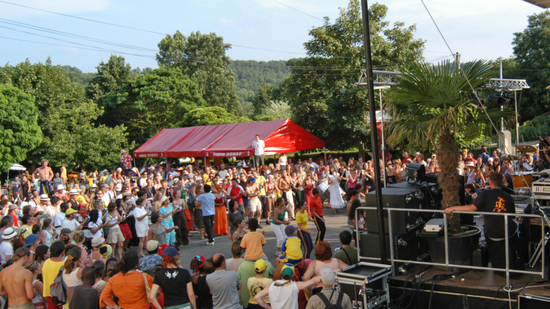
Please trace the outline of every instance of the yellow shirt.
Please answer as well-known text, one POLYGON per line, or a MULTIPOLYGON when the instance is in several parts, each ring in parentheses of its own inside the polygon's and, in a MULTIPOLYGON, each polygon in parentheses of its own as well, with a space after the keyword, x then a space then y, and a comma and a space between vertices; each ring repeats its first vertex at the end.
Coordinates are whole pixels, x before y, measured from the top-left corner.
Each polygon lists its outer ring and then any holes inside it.
POLYGON ((245 259, 249 259, 253 260, 261 258, 264 256, 263 247, 266 243, 265 237, 261 234, 256 232, 251 232, 244 235, 244 236, 241 242, 241 247, 246 249, 245 259))
POLYGON ((309 215, 307 211, 306 209, 303 214, 300 210, 296 214, 296 223, 298 224, 302 224, 302 227, 307 230, 308 230, 307 224, 309 219, 309 215))
POLYGON ((75 199, 76 202, 78 203, 82 203, 86 205, 88 204, 88 203, 85 198, 81 195, 78 195, 75 199))
POLYGON ((256 184, 261 188, 259 194, 259 196, 264 196, 266 195, 265 186, 266 180, 264 176, 260 175, 256 180, 256 184))
POLYGON ((42 267, 43 285, 43 296, 46 297, 51 297, 50 290, 50 285, 53 284, 54 280, 57 276, 59 272, 60 267, 63 266, 65 261, 56 262, 51 260, 52 259, 47 259, 44 263, 42 267))
POLYGON ((283 244, 281 251, 285 252, 285 254, 288 259, 299 260, 303 258, 303 253, 301 249, 301 240, 295 235, 293 235, 288 237, 283 244))
POLYGON ((20 229, 21 231, 26 228, 27 228, 27 230, 24 234, 23 232, 23 237, 26 238, 28 236, 32 234, 32 227, 28 225, 22 224, 24 225, 21 225, 20 229))

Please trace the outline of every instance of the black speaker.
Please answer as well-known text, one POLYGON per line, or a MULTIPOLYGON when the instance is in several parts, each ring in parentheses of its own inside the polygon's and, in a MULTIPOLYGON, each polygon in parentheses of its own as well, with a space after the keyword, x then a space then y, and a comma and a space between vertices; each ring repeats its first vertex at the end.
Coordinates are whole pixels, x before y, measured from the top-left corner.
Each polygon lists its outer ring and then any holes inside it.
MULTIPOLYGON (((423 208, 422 204, 426 198, 426 189, 419 185, 405 183, 402 183, 382 188, 383 208, 395 208, 418 209, 423 208)), ((416 212, 394 211, 392 214, 392 228, 394 234, 405 234, 416 229, 421 226, 427 221, 424 214, 416 212)), ((377 210, 367 210, 367 231, 374 233, 380 233, 378 221, 377 210)), ((366 196, 366 206, 377 206, 376 196, 375 192, 369 192, 366 196)), ((385 233, 389 233, 388 218, 387 212, 384 212, 385 233)))
MULTIPOLYGON (((416 236, 416 233, 398 235, 393 238, 394 251, 396 255, 395 258, 407 260, 415 260, 421 255, 427 252, 428 247, 425 239, 416 236)), ((364 232, 361 235, 359 248, 360 252, 360 256, 379 258, 381 257, 381 253, 379 241, 379 234, 375 233, 364 232)), ((385 256, 390 257, 390 246, 389 237, 387 234, 385 237, 387 251, 385 256)))

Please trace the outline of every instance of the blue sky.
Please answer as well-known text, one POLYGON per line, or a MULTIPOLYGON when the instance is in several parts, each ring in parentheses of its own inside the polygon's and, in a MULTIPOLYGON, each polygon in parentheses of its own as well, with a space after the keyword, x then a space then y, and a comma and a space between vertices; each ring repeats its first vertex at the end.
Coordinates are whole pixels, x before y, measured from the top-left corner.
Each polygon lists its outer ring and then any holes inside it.
MULTIPOLYGON (((85 72, 94 72, 101 61, 106 61, 112 53, 123 55, 132 67, 157 67, 155 57, 158 42, 167 34, 173 34, 177 29, 185 35, 197 31, 204 33, 214 32, 223 37, 225 42, 234 44, 227 54, 234 60, 282 60, 304 56, 303 43, 310 39, 308 31, 323 24, 322 18, 327 15, 332 21, 339 15, 339 7, 347 7, 348 0, 186 0, 172 1, 106 0, 0 0, 0 64, 16 64, 28 58, 32 62, 43 62, 50 56, 53 64, 76 66, 85 72), (140 31, 63 16, 8 4, 15 3, 38 9, 109 23, 146 30, 140 31), (125 46, 116 46, 99 43, 99 40, 125 46), (71 35, 85 36, 92 39, 76 38, 71 35), (51 31, 64 31, 61 36, 51 31), (42 27, 40 31, 32 27, 42 27)), ((520 0, 424 0, 453 51, 462 53, 462 60, 507 58, 512 55, 513 33, 524 31, 528 15, 539 13, 542 9, 520 0)), ((450 53, 436 29, 420 0, 386 0, 378 2, 389 6, 387 20, 392 23, 398 21, 405 22, 406 26, 416 24, 417 30, 414 37, 426 40, 425 60, 432 62, 448 57, 450 53)))

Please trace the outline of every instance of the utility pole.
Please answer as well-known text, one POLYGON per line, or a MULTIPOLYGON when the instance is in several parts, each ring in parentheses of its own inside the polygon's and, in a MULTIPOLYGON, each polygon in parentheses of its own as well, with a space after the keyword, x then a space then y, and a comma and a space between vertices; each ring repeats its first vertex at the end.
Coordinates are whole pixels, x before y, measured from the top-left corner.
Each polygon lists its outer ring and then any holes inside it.
POLYGON ((377 203, 378 222, 379 230, 379 240, 381 256, 381 263, 386 265, 387 261, 385 234, 384 216, 382 192, 382 187, 380 175, 380 162, 379 148, 376 127, 376 108, 374 98, 374 83, 371 52, 370 31, 368 12, 368 0, 362 0, 362 15, 364 40, 366 63, 367 82, 368 90, 369 109, 371 129, 371 142, 372 146, 375 175, 375 183, 376 189, 375 191, 377 203))

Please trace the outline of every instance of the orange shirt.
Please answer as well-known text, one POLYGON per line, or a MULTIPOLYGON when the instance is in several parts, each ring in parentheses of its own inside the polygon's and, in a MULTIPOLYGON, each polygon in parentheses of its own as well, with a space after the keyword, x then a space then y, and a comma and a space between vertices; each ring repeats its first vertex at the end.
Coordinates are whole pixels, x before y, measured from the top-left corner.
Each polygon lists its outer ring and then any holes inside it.
POLYGON ((263 247, 266 243, 265 237, 261 234, 256 232, 252 232, 245 234, 241 242, 241 247, 246 249, 245 259, 249 259, 253 260, 262 258, 264 256, 263 247))
MULTIPOLYGON (((101 294, 100 299, 100 307, 102 308, 106 306, 114 307, 115 303, 111 297, 111 296, 115 296, 119 298, 119 306, 122 308, 145 309, 151 308, 151 304, 147 300, 147 299, 143 275, 144 274, 138 271, 134 271, 125 274, 119 273, 112 277, 108 282, 101 294)), ((153 279, 150 275, 146 274, 149 286, 153 286, 153 279)))
POLYGON ((313 208, 318 216, 323 216, 323 207, 322 198, 319 196, 318 198, 312 197, 310 200, 310 208, 313 208))

